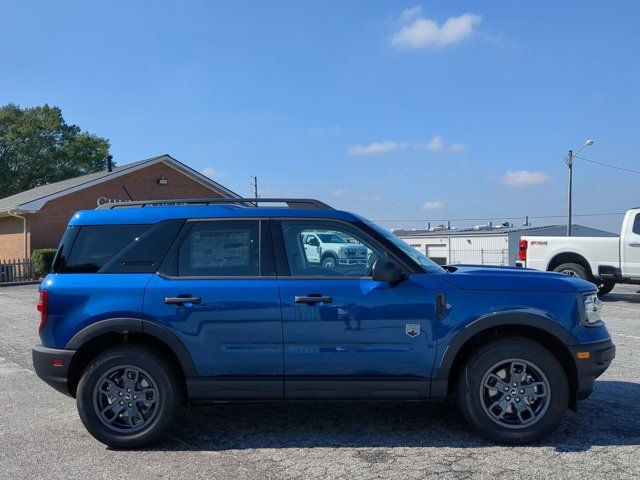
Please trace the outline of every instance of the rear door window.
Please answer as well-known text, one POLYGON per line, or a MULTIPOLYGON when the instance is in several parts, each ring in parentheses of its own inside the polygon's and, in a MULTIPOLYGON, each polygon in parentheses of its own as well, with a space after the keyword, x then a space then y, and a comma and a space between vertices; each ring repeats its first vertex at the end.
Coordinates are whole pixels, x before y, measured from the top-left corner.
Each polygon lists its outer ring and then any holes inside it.
POLYGON ((260 222, 251 220, 241 220, 239 221, 202 221, 194 222, 186 237, 178 249, 176 270, 177 276, 237 277, 250 276, 260 276, 260 222))
POLYGON ((84 226, 79 228, 70 250, 68 245, 64 245, 65 255, 60 255, 56 263, 56 273, 96 273, 115 255, 121 251, 148 229, 150 225, 100 225, 98 226, 84 226))

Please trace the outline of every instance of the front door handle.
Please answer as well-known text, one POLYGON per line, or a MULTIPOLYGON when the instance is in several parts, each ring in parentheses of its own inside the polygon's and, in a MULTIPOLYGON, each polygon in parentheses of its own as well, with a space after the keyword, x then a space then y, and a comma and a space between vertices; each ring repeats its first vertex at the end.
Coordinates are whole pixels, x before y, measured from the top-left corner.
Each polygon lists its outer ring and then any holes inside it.
POLYGON ((179 296, 175 297, 164 297, 164 303, 169 304, 184 305, 185 303, 196 304, 201 304, 201 297, 185 296, 179 296))
POLYGON ((640 242, 633 242, 629 243, 629 246, 634 247, 640 247, 640 242))
POLYGON ((310 294, 306 296, 295 296, 295 303, 299 304, 303 304, 314 305, 318 303, 332 303, 332 297, 328 296, 323 296, 320 294, 310 294))

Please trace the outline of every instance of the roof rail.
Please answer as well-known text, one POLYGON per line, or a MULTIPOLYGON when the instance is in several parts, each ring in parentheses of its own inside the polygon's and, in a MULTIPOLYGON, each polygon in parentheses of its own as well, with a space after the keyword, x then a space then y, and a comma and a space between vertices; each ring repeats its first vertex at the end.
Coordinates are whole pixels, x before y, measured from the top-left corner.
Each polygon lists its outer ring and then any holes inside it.
POLYGON ((332 209, 334 208, 318 200, 312 199, 272 198, 201 198, 197 199, 173 199, 155 200, 125 201, 111 202, 103 204, 97 207, 96 210, 110 210, 120 208, 129 208, 155 206, 188 205, 202 205, 239 204, 249 207, 257 207, 262 203, 285 203, 289 208, 304 209, 332 209))

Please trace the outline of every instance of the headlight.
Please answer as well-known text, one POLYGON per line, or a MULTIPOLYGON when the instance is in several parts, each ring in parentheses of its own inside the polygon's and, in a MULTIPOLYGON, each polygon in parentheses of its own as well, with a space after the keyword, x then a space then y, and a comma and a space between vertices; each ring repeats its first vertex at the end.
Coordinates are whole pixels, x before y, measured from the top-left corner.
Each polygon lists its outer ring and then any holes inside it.
POLYGON ((602 321, 601 315, 602 307, 602 301, 598 298, 597 294, 590 294, 584 297, 584 307, 585 315, 584 320, 585 324, 590 326, 598 323, 602 321))

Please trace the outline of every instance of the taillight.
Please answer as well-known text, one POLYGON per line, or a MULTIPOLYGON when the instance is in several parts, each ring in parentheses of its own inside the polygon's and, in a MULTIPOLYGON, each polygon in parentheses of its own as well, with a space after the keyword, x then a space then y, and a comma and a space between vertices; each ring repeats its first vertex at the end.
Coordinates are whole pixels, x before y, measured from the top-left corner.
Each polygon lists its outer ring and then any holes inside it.
POLYGON ((520 240, 519 245, 519 260, 526 261, 527 257, 527 255, 528 241, 524 240, 520 240))
POLYGON ((40 333, 44 327, 46 323, 47 319, 48 307, 48 290, 39 290, 39 301, 37 305, 37 310, 41 315, 40 323, 38 329, 38 333, 40 333))

